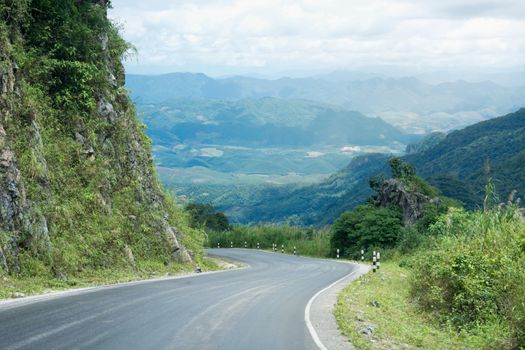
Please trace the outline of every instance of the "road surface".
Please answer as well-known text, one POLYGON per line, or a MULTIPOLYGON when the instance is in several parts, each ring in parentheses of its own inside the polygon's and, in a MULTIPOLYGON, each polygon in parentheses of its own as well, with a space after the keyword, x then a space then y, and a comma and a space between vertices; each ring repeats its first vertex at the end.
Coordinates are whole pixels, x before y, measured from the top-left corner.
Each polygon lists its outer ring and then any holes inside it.
POLYGON ((305 321, 305 308, 311 298, 318 292, 335 281, 352 272, 355 267, 349 264, 245 249, 211 249, 210 253, 247 263, 250 267, 219 273, 198 275, 194 277, 166 280, 107 288, 25 304, 0 306, 0 349, 175 349, 274 350, 318 350, 305 321))

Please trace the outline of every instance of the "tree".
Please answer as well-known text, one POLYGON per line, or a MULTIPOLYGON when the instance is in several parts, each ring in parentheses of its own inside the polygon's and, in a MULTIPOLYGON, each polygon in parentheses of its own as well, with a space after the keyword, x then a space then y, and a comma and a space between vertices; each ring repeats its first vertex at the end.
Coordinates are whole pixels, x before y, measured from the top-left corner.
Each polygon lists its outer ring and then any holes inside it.
POLYGON ((383 174, 382 174, 371 177, 369 180, 369 185, 371 189, 377 192, 381 189, 382 186, 385 181, 385 178, 383 174))
POLYGON ((191 226, 194 227, 204 226, 206 229, 214 231, 226 231, 230 229, 229 221, 226 215, 221 212, 217 212, 213 206, 209 204, 191 203, 186 205, 185 209, 190 215, 191 222, 191 226))
POLYGON ((389 165, 390 165, 393 178, 397 179, 401 179, 410 181, 415 177, 416 173, 415 168, 410 164, 405 162, 398 157, 394 157, 389 160, 389 165))
POLYGON ((395 207, 385 208, 377 208, 373 206, 366 205, 357 207, 352 211, 344 213, 336 220, 332 227, 331 247, 333 251, 340 249, 343 256, 357 256, 361 249, 367 249, 371 247, 381 247, 386 248, 394 246, 400 236, 402 225, 402 217, 400 209, 395 207))

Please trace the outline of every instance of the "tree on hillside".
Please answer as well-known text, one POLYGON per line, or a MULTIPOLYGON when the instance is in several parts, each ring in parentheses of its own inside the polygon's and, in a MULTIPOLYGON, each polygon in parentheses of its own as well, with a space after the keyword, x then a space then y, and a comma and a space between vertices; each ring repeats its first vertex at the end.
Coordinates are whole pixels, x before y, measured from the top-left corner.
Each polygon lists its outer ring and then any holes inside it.
POLYGON ((411 164, 405 162, 398 157, 394 157, 389 160, 389 163, 393 178, 398 179, 410 180, 414 178, 416 174, 415 169, 411 164))
POLYGON ((382 247, 384 248, 393 247, 399 238, 402 226, 402 218, 401 211, 397 208, 378 208, 368 205, 356 207, 353 211, 342 214, 332 226, 332 231, 331 246, 333 251, 340 249, 343 256, 358 256, 361 249, 366 249, 374 247, 382 247))
POLYGON ((185 209, 190 215, 191 222, 191 226, 195 228, 204 226, 207 229, 213 231, 226 231, 230 229, 229 221, 225 214, 221 212, 217 212, 213 206, 209 204, 191 203, 186 205, 185 209))

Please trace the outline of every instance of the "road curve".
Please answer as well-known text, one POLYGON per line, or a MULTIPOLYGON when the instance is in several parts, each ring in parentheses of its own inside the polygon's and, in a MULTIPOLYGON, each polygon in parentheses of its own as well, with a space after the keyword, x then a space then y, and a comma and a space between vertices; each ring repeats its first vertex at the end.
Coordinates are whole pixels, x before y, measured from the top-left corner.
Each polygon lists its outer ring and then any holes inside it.
POLYGON ((102 289, 35 302, 0 308, 0 349, 8 350, 21 349, 190 349, 203 350, 210 349, 239 350, 318 350, 309 332, 305 320, 305 308, 309 300, 320 290, 353 271, 355 266, 343 263, 244 249, 211 249, 210 253, 247 263, 249 268, 214 274, 205 274, 187 278, 173 279, 102 289))

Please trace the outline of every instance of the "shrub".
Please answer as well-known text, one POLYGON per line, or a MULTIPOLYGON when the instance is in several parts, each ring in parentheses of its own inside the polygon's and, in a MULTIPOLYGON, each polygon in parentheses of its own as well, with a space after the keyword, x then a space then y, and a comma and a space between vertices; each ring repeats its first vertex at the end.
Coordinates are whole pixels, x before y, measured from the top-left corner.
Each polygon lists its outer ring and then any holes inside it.
POLYGON ((432 249, 420 251, 415 260, 411 285, 411 295, 421 308, 436 315, 440 321, 451 324, 459 329, 480 327, 490 324, 503 324, 512 336, 498 342, 494 347, 519 349, 525 346, 525 285, 523 281, 525 274, 525 251, 522 245, 525 234, 525 224, 515 209, 498 209, 484 213, 480 212, 467 213, 459 209, 451 209, 449 213, 443 216, 428 230, 436 236, 432 249))
POLYGON ((339 247, 343 256, 352 257, 358 257, 360 249, 367 249, 371 247, 376 247, 389 248, 394 246, 398 240, 401 232, 402 224, 402 218, 401 211, 398 207, 382 208, 378 208, 368 205, 364 206, 356 207, 353 211, 347 212, 341 215, 332 226, 331 248, 333 253, 339 247))
POLYGON ((298 254, 320 257, 328 257, 330 253, 330 232, 327 230, 315 230, 306 228, 294 227, 283 225, 276 226, 263 225, 253 227, 243 226, 233 226, 229 231, 223 232, 212 231, 208 233, 208 246, 216 247, 218 242, 221 247, 229 247, 232 241, 235 247, 244 247, 244 241, 249 248, 256 248, 258 242, 261 249, 271 249, 273 243, 277 244, 279 252, 282 245, 288 253, 292 252, 295 245, 298 254))
POLYGON ((191 221, 191 226, 195 228, 204 227, 209 230, 214 231, 226 231, 230 229, 229 221, 225 214, 221 212, 217 212, 213 206, 209 204, 189 203, 191 204, 186 205, 184 209, 189 214, 191 221))

